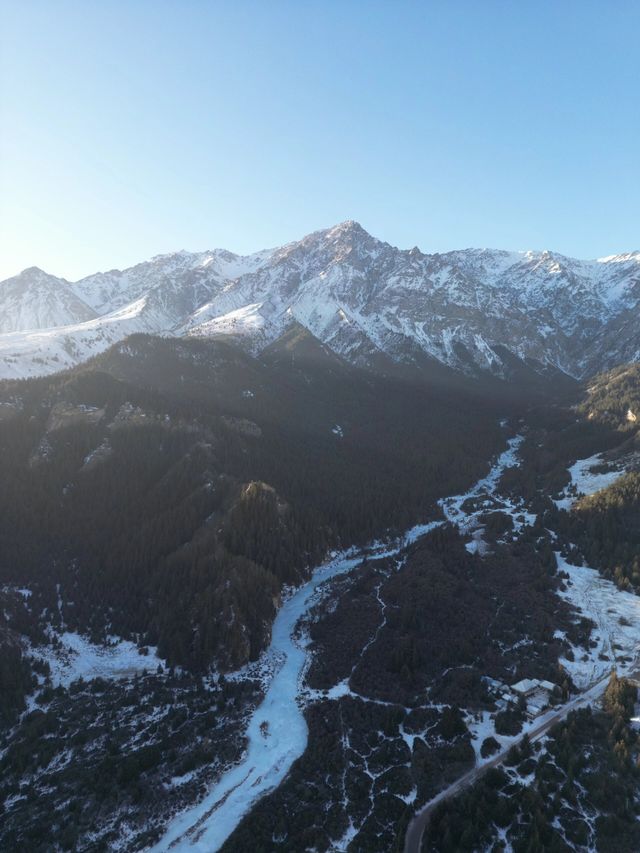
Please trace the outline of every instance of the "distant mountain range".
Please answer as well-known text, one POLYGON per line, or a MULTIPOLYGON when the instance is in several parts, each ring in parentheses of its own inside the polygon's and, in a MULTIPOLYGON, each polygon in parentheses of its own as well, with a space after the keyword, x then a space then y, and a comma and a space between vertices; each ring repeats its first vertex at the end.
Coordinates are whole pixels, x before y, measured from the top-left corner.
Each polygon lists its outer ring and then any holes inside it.
POLYGON ((236 339, 253 354, 263 350, 296 326, 302 326, 341 357, 361 366, 442 364, 468 374, 488 372, 505 379, 516 377, 523 366, 540 374, 561 371, 578 379, 623 362, 640 360, 640 323, 636 322, 640 299, 640 251, 589 261, 576 260, 555 253, 467 249, 441 254, 424 254, 417 248, 402 251, 371 236, 356 222, 348 221, 275 249, 241 257, 225 250, 162 255, 128 269, 98 273, 72 283, 32 267, 0 284, 0 377, 19 378, 50 373, 78 364, 136 332, 175 336, 223 337, 236 339))

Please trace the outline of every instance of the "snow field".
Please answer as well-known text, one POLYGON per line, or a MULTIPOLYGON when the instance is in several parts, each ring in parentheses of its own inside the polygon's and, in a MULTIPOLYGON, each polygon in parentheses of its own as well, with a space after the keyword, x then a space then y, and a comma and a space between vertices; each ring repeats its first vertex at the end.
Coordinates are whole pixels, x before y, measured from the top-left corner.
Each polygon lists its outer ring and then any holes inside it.
POLYGON ((61 648, 46 647, 46 649, 36 648, 29 649, 32 655, 48 662, 51 669, 51 678, 54 686, 60 685, 67 687, 74 681, 80 678, 87 680, 100 677, 106 679, 131 677, 144 671, 154 672, 160 664, 165 664, 157 655, 155 648, 149 646, 147 655, 141 654, 136 644, 130 641, 115 638, 112 645, 105 646, 93 644, 86 638, 76 633, 65 632, 58 636, 61 648))

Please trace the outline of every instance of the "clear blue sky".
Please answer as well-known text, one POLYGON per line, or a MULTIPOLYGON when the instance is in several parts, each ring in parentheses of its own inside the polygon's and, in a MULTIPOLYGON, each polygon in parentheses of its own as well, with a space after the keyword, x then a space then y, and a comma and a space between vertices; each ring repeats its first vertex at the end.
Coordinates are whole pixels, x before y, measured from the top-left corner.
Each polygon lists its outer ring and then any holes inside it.
POLYGON ((0 0, 0 278, 33 264, 69 278, 133 263, 161 252, 223 246, 242 253, 276 245, 346 219, 357 219, 373 234, 399 246, 438 252, 461 247, 547 248, 586 258, 640 248, 640 1, 447 0, 418 2, 359 0, 276 0, 215 2, 148 0, 0 0))

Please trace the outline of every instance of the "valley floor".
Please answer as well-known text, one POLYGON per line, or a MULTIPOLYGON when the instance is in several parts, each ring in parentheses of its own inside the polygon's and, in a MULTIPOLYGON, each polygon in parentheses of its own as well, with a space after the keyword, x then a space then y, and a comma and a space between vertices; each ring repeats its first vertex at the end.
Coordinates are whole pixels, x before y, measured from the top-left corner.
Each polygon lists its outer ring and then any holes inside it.
MULTIPOLYGON (((134 643, 116 640, 104 649, 69 631, 56 636, 47 651, 32 650, 49 667, 51 684, 43 710, 32 700, 23 722, 6 739, 0 757, 13 774, 5 783, 6 849, 18 849, 31 830, 19 828, 28 816, 35 834, 76 795, 83 778, 102 808, 99 833, 90 829, 94 816, 83 812, 84 836, 68 823, 70 849, 177 851, 246 851, 249 838, 255 853, 272 850, 390 851, 420 852, 425 828, 437 808, 505 761, 525 733, 544 750, 549 729, 579 708, 599 702, 614 666, 620 675, 640 674, 640 597, 619 588, 592 568, 572 564, 566 547, 522 497, 506 497, 500 486, 504 472, 519 466, 523 435, 515 435, 482 479, 467 491, 438 501, 441 515, 411 528, 399 539, 332 554, 303 585, 288 590, 273 625, 270 645, 257 662, 222 679, 196 680, 166 670, 152 647, 142 656, 134 643), (555 681, 549 708, 534 716, 503 700, 510 685, 525 677, 555 681), (98 783, 104 774, 116 779, 126 799, 108 804, 98 783), (39 810, 30 805, 31 783, 40 780, 39 810), (94 720, 87 733, 82 731, 82 719, 94 720)), ((567 510, 580 492, 602 489, 624 473, 623 465, 603 471, 599 456, 577 461, 569 470, 571 481, 555 504, 567 510)))
MULTIPOLYGON (((263 702, 255 709, 247 729, 248 745, 241 762, 225 774, 201 802, 175 817, 153 851, 182 850, 210 851, 219 849, 256 802, 279 785, 308 744, 308 728, 303 711, 313 702, 338 700, 347 697, 366 702, 377 701, 354 690, 348 675, 326 691, 310 690, 305 683, 309 636, 300 626, 326 591, 327 583, 370 562, 392 558, 396 571, 403 566, 405 549, 446 521, 432 521, 412 528, 401 540, 391 545, 376 543, 364 552, 338 554, 314 572, 312 579, 288 598, 274 623, 272 644, 263 657, 272 675, 263 702)), ((468 714, 466 721, 476 753, 476 767, 459 778, 423 806, 408 832, 406 851, 419 851, 423 827, 436 804, 476 781, 483 769, 500 763, 514 743, 526 732, 535 740, 541 738, 551 726, 579 707, 598 700, 605 689, 611 669, 615 662, 619 672, 634 672, 638 667, 638 647, 640 643, 640 598, 621 591, 591 568, 571 565, 557 552, 558 569, 567 577, 558 594, 596 625, 589 648, 571 647, 571 659, 564 657, 560 661, 580 692, 576 697, 527 722, 515 736, 497 735, 490 713, 468 714), (493 736, 501 747, 497 755, 482 759, 479 749, 481 741, 493 736)), ((483 539, 485 513, 498 511, 510 517, 516 534, 537 520, 522 502, 509 500, 497 492, 503 470, 518 464, 518 449, 523 436, 515 436, 496 461, 488 474, 466 493, 440 501, 445 518, 469 539, 466 550, 483 554, 492 546, 483 539)), ((598 460, 591 458, 575 464, 570 472, 578 490, 610 483, 620 474, 590 475, 589 470, 598 460)), ((332 841, 331 850, 346 850, 358 833, 353 821, 341 839, 332 841)), ((363 656, 379 632, 381 624, 360 652, 363 656)), ((408 805, 416 801, 416 789, 403 798, 408 805)), ((561 640, 568 642, 563 632, 559 632, 561 640)), ((430 702, 424 710, 435 707, 430 702)))

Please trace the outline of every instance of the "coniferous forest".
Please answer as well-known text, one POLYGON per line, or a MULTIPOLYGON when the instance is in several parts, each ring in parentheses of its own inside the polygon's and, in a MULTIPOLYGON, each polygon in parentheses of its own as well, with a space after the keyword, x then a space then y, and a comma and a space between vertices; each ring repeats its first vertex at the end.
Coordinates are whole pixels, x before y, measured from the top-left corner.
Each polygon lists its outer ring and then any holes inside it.
MULTIPOLYGON (((139 336, 85 366, 55 377, 7 384, 0 390, 0 583, 30 587, 29 609, 15 601, 13 617, 37 645, 43 624, 77 630, 99 641, 112 634, 155 646, 167 661, 200 672, 214 662, 226 670, 256 658, 267 642, 282 586, 299 582, 333 548, 390 535, 435 512, 436 498, 464 487, 486 470, 487 460, 502 442, 495 401, 487 400, 469 384, 436 376, 431 384, 367 374, 345 364, 309 339, 288 341, 259 360, 224 342, 172 341, 139 336)), ((17 661, 5 659, 7 695, 21 695, 24 677, 17 661)))

